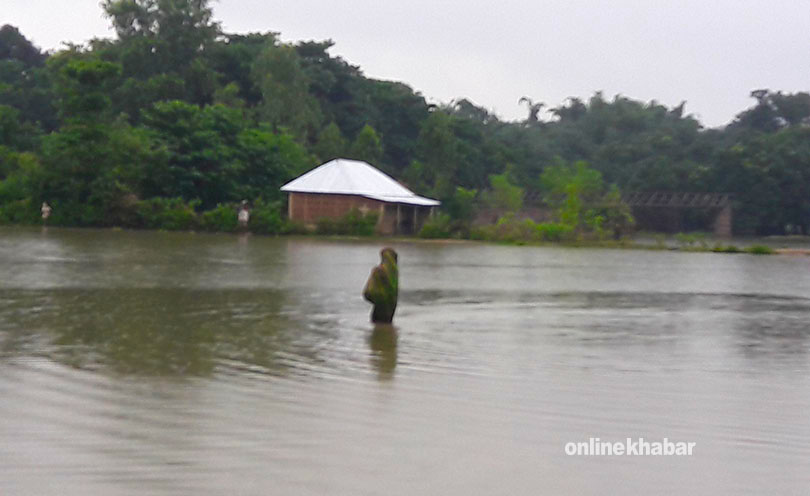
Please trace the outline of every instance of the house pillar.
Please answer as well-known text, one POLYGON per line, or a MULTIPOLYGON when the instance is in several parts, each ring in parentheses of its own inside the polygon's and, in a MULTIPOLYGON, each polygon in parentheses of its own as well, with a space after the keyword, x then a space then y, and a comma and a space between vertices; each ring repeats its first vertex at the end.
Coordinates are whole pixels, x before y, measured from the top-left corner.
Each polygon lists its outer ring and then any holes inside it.
POLYGON ((723 238, 732 238, 732 209, 730 205, 725 205, 720 211, 715 218, 713 227, 715 236, 723 238))

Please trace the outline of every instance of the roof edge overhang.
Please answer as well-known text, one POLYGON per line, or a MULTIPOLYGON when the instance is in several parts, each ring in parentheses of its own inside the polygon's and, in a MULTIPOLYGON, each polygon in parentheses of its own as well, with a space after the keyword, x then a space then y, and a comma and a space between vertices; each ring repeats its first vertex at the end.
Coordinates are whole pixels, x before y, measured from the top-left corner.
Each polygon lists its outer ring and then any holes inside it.
POLYGON ((419 206, 437 206, 441 205, 441 201, 415 195, 407 197, 384 196, 376 195, 359 195, 368 198, 389 203, 405 204, 419 206))
POLYGON ((285 185, 281 190, 288 193, 318 194, 331 195, 335 195, 358 196, 388 203, 395 203, 422 206, 441 206, 440 201, 416 195, 410 196, 394 196, 378 195, 367 193, 363 193, 344 191, 332 191, 328 192, 320 191, 310 191, 294 188, 288 188, 285 185))

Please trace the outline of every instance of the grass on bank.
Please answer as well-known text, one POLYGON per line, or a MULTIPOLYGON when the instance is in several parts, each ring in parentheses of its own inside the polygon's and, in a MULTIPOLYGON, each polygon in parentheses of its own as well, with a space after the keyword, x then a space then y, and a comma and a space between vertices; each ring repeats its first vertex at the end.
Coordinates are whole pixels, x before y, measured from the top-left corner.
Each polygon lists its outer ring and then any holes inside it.
POLYGON ((717 243, 710 245, 707 233, 698 232, 690 233, 680 233, 670 236, 660 233, 652 234, 654 243, 644 243, 636 242, 616 231, 606 231, 597 222, 591 229, 577 228, 560 223, 550 222, 538 223, 529 219, 519 220, 509 215, 502 217, 495 225, 470 227, 461 225, 446 215, 439 215, 426 222, 418 237, 430 239, 460 239, 518 245, 555 245, 569 247, 602 248, 612 248, 698 252, 707 252, 733 254, 747 253, 757 255, 775 254, 776 250, 766 245, 757 244, 742 248, 732 244, 717 243))
MULTIPOLYGON (((466 240, 518 245, 550 245, 589 248, 610 248, 724 253, 731 254, 746 253, 756 255, 769 255, 777 252, 767 245, 757 244, 742 248, 729 244, 717 243, 709 246, 706 233, 679 233, 671 237, 658 233, 652 235, 655 243, 638 243, 616 232, 607 232, 596 223, 596 229, 577 229, 561 223, 549 222, 535 222, 530 219, 519 220, 512 215, 506 215, 492 225, 471 227, 465 223, 454 220, 446 214, 439 214, 426 222, 417 237, 422 239, 443 240, 466 240), (667 243, 674 240, 676 245, 667 243)), ((237 218, 238 204, 221 204, 213 209, 201 212, 194 211, 197 204, 177 198, 173 199, 156 198, 136 202, 126 216, 118 214, 118 222, 107 227, 183 231, 236 232, 239 228, 237 218)), ((299 223, 289 221, 280 215, 280 205, 259 200, 252 205, 247 230, 255 234, 276 235, 304 235, 373 237, 378 219, 377 212, 365 214, 355 209, 336 219, 320 219, 313 230, 299 223)), ((40 219, 0 219, 5 224, 35 224, 40 219)), ((54 214, 48 225, 61 225, 60 217, 54 214)))

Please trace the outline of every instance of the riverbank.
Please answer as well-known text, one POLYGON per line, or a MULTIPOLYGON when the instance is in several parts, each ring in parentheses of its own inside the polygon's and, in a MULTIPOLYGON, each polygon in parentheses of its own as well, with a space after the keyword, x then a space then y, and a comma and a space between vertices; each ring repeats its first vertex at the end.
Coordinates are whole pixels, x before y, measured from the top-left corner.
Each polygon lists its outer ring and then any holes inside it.
POLYGON ((332 235, 315 233, 307 234, 300 232, 277 234, 266 234, 247 231, 241 232, 227 231, 140 229, 113 227, 61 227, 22 225, 0 225, 0 230, 38 230, 46 232, 50 230, 83 231, 160 232, 207 236, 212 235, 258 236, 265 237, 281 237, 293 239, 330 240, 377 242, 381 244, 392 243, 415 243, 429 245, 456 245, 471 244, 548 247, 580 249, 605 249, 737 254, 810 256, 810 236, 792 236, 759 238, 755 237, 736 238, 726 240, 703 238, 698 242, 692 241, 690 235, 679 234, 669 235, 658 233, 640 233, 634 237, 617 240, 586 240, 553 242, 541 241, 480 240, 457 238, 425 238, 413 236, 343 235, 336 234, 332 235))

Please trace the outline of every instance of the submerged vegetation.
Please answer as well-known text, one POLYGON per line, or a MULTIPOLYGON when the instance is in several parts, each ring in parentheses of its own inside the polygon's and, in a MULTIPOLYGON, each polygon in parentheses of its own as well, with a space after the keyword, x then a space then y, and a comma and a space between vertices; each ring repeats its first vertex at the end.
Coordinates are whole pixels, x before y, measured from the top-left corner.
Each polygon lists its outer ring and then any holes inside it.
MULTIPOLYGON (((339 156, 370 161, 418 193, 442 200, 442 211, 421 229, 424 238, 451 237, 527 242, 541 241, 582 242, 615 240, 633 229, 633 219, 619 191, 707 191, 735 193, 734 232, 756 234, 809 233, 810 224, 810 94, 753 90, 754 104, 723 129, 706 129, 680 105, 674 108, 596 93, 587 100, 573 98, 543 113, 544 103, 523 97, 529 113, 523 121, 509 122, 463 98, 436 107, 403 83, 368 79, 358 67, 329 54, 332 41, 283 43, 276 32, 238 34, 223 32, 207 0, 106 0, 101 4, 116 33, 115 39, 97 39, 50 53, 42 52, 12 25, 0 27, 0 223, 31 224, 41 222, 39 206, 46 201, 53 209, 49 225, 233 231, 236 227, 235 205, 246 198, 253 206, 249 230, 270 234, 302 231, 286 220, 281 185, 317 164, 339 156), (477 218, 485 209, 497 215, 484 227, 477 218), (540 209, 543 215, 526 220, 525 209, 540 209)), ((355 218, 320 223, 319 232, 367 232, 369 220, 355 218)))

